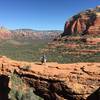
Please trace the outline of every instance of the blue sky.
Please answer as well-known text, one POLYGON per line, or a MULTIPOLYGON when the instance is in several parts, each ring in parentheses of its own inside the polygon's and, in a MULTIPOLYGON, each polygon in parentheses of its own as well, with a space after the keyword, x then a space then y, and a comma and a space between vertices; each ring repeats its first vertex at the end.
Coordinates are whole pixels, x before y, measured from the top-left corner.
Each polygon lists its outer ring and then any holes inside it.
POLYGON ((100 0, 0 0, 0 25, 4 26, 11 29, 22 28, 30 28, 40 30, 57 30, 63 30, 64 24, 66 20, 67 20, 73 15, 79 12, 88 8, 93 8, 97 5, 100 5, 100 0))

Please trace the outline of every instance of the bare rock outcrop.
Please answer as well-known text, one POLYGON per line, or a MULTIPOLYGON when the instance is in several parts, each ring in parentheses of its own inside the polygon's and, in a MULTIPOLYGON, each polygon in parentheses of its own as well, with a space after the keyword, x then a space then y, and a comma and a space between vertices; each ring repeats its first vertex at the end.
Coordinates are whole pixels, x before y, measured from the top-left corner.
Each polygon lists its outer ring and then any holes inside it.
POLYGON ((65 23, 64 32, 62 35, 62 36, 69 35, 77 35, 75 34, 82 35, 87 34, 96 35, 100 34, 100 6, 98 6, 94 9, 90 9, 83 12, 81 12, 78 14, 77 14, 70 19, 70 20, 65 23))
POLYGON ((80 63, 66 64, 50 63, 45 64, 47 65, 42 65, 39 63, 34 63, 15 61, 5 57, 0 57, 0 74, 3 75, 10 76, 11 73, 16 73, 19 77, 23 79, 26 84, 31 87, 34 87, 35 90, 34 91, 35 93, 41 96, 46 100, 84 100, 100 100, 100 63, 80 63))

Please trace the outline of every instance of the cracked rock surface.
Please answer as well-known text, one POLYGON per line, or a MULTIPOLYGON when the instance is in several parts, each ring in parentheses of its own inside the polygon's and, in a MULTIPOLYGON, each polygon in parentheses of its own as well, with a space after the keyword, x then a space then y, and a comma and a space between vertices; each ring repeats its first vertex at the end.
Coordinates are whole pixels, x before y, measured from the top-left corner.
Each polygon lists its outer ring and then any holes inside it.
POLYGON ((63 64, 59 64, 55 62, 49 62, 44 65, 42 65, 38 62, 27 62, 15 61, 10 59, 3 56, 4 57, 0 57, 0 74, 9 76, 10 74, 15 72, 24 80, 27 85, 34 88, 35 89, 34 92, 39 95, 43 97, 46 100, 67 100, 91 100, 93 99, 88 99, 92 96, 97 96, 93 98, 98 98, 92 100, 100 100, 100 68, 100 63, 81 63, 63 64), (97 91, 99 91, 99 92, 96 92, 97 91))

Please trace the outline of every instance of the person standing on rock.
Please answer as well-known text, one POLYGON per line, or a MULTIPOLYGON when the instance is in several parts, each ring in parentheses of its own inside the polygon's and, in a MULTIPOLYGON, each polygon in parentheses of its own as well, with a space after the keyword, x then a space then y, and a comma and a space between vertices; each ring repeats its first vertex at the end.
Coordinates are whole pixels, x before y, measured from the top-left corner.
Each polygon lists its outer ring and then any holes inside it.
POLYGON ((46 58, 45 53, 40 59, 42 64, 46 64, 47 60, 47 56, 46 58))

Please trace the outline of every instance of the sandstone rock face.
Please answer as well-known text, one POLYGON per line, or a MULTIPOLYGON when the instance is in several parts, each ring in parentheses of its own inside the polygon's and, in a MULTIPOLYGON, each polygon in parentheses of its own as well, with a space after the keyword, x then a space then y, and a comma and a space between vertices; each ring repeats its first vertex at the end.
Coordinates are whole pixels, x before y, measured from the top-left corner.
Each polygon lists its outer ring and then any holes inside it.
POLYGON ((28 86, 33 87, 34 87, 35 90, 34 91, 35 93, 41 96, 46 100, 100 100, 100 63, 81 63, 65 64, 61 64, 50 62, 52 63, 47 63, 46 65, 42 65, 39 63, 35 63, 23 62, 15 61, 5 57, 0 57, 0 74, 10 76, 11 73, 15 73, 21 77, 26 83, 28 86), (29 69, 25 69, 25 66, 30 66, 29 69))
POLYGON ((88 32, 88 33, 93 34, 100 34, 100 17, 97 17, 95 20, 93 25, 89 27, 88 32))
POLYGON ((65 35, 63 36, 68 35, 73 35, 80 34, 78 35, 90 34, 95 35, 100 34, 100 6, 98 6, 94 9, 90 9, 83 12, 81 12, 78 14, 74 16, 68 21, 65 23, 64 32, 62 35, 65 35))

